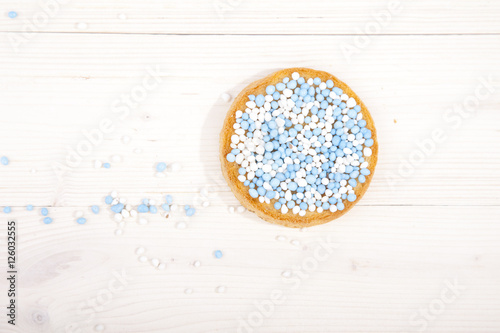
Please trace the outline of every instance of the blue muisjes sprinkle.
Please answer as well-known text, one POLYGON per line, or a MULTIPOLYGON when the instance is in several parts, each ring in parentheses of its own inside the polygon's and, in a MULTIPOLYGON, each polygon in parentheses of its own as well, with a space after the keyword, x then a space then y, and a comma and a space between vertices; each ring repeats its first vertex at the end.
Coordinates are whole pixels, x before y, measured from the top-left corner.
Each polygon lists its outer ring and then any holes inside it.
POLYGON ((263 93, 249 96, 245 111, 237 111, 235 117, 235 133, 231 137, 231 149, 225 156, 228 162, 238 164, 236 177, 248 188, 249 197, 271 205, 283 213, 291 212, 304 216, 308 211, 315 212, 345 210, 344 199, 352 203, 358 199, 354 192, 359 183, 365 183, 370 172, 368 165, 372 151, 369 147, 375 145, 371 130, 366 127, 367 123, 363 118, 361 107, 356 99, 349 96, 331 80, 324 82, 319 78, 306 78, 295 72, 289 77, 285 77, 275 85, 266 86, 263 93))
POLYGON ((156 165, 156 169, 158 172, 162 172, 166 170, 167 166, 165 162, 160 162, 156 165))
POLYGON ((4 165, 8 165, 9 164, 9 160, 6 156, 2 156, 0 159, 0 163, 4 165))
POLYGON ((166 203, 170 205, 173 203, 173 199, 172 195, 166 195, 165 198, 166 203))
POLYGON ((43 223, 46 224, 48 224, 52 223, 53 219, 50 217, 46 217, 43 219, 43 223))
POLYGON ((190 207, 190 208, 186 210, 186 216, 190 216, 189 217, 194 215, 196 211, 195 208, 190 207))
POLYGON ((91 209, 94 214, 98 214, 100 210, 99 206, 95 205, 91 206, 91 209))
POLYGON ((105 168, 109 169, 111 167, 110 163, 106 162, 105 164, 104 162, 102 166, 105 168))
POLYGON ((222 251, 218 250, 214 251, 214 254, 215 258, 220 259, 223 255, 222 251))
POLYGON ((105 197, 105 203, 109 205, 113 202, 113 198, 109 195, 105 197))
POLYGON ((16 18, 18 15, 18 13, 14 11, 9 11, 8 13, 8 17, 14 19, 12 18, 16 18))
POLYGON ((115 213, 121 213, 122 209, 123 211, 124 205, 125 204, 119 203, 118 204, 111 206, 111 210, 115 213))
POLYGON ((86 219, 86 218, 81 217, 79 218, 75 221, 79 224, 85 224, 87 220, 86 219))
POLYGON ((30 204, 26 206, 26 210, 28 211, 32 211, 34 209, 33 205, 30 204))
POLYGON ((10 206, 7 206, 3 208, 3 212, 8 214, 8 212, 9 214, 12 210, 10 206))
POLYGON ((354 202, 356 199, 356 195, 354 194, 350 194, 347 196, 347 200, 351 202, 354 202))
POLYGON ((137 211, 140 213, 145 213, 149 211, 149 207, 148 206, 144 204, 140 204, 137 208, 137 211))
POLYGON ((41 213, 43 216, 47 216, 48 214, 48 209, 47 208, 43 208, 41 209, 41 213))

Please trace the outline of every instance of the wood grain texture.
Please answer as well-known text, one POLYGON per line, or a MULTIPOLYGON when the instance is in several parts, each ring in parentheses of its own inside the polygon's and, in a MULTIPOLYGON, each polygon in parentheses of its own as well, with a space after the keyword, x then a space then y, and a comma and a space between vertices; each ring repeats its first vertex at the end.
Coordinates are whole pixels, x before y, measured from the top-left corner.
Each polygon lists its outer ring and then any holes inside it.
POLYGON ((230 204, 238 204, 222 179, 218 158, 218 137, 228 106, 220 97, 221 93, 228 91, 234 96, 248 84, 275 69, 297 65, 314 67, 335 73, 363 98, 377 125, 380 147, 377 173, 361 205, 498 205, 500 180, 497 165, 500 161, 493 148, 499 141, 500 66, 496 57, 500 52, 500 36, 380 36, 372 38, 374 43, 348 65, 337 45, 351 37, 301 37, 304 50, 291 54, 285 46, 300 37, 271 36, 157 36, 44 34, 35 40, 20 54, 13 53, 6 45, 0 49, 2 113, 10 120, 0 122, 1 134, 8 139, 0 142, 1 151, 11 159, 10 168, 2 168, 0 194, 12 206, 26 205, 28 199, 37 205, 90 205, 101 200, 104 193, 113 189, 139 200, 145 194, 166 191, 193 193, 206 184, 217 186, 230 204), (64 164, 69 152, 86 138, 81 132, 96 129, 103 118, 112 118, 114 127, 81 163, 59 180, 51 167, 55 163, 64 164), (111 110, 113 102, 128 94, 147 74, 147 67, 158 65, 164 73, 163 82, 123 119, 111 110), (490 75, 495 91, 470 112, 457 129, 443 118, 449 110, 462 109, 463 101, 490 75), (425 155, 425 161, 414 168, 408 168, 409 159, 436 128, 442 128, 447 139, 425 155), (154 163, 178 161, 184 166, 178 177, 154 178, 154 163), (113 154, 122 155, 124 162, 113 164, 110 170, 93 169, 93 159, 109 161, 113 154), (120 144, 120 138, 127 134, 132 140, 129 145, 120 144), (143 154, 133 154, 137 147, 142 148, 143 154), (36 174, 29 173, 32 168, 39 170, 36 174))
MULTIPOLYGON (((500 173, 500 130, 500 44, 499 1, 404 1, 404 10, 356 52, 346 57, 340 45, 357 45, 360 32, 379 10, 387 8, 387 1, 245 1, 219 19, 211 1, 70 1, 46 25, 15 50, 11 41, 40 7, 35 1, 6 1, 0 5, 3 12, 18 10, 18 19, 0 18, 0 154, 10 157, 10 166, 0 166, 0 204, 13 206, 11 215, 0 214, 2 236, 8 218, 18 221, 18 326, 13 328, 0 319, 0 332, 95 332, 94 325, 103 324, 107 333, 234 332, 268 300, 273 290, 282 291, 286 297, 252 332, 404 332, 471 333, 500 331, 500 173), (221 176, 218 155, 218 137, 228 105, 219 96, 226 91, 235 97, 246 85, 277 69, 297 66, 321 69, 335 74, 361 96, 375 120, 380 147, 377 171, 367 194, 353 211, 332 223, 299 230, 269 224, 248 213, 230 214, 227 207, 239 205, 221 176), (117 226, 102 200, 113 189, 135 204, 145 197, 159 199, 171 192, 179 204, 199 204, 199 189, 208 186, 210 206, 189 219, 175 213, 168 219, 148 214, 149 224, 140 226, 134 218, 125 223, 123 236, 114 236, 117 226), (114 126, 79 164, 62 175, 53 171, 86 137, 82 131, 93 131, 107 117, 114 126), (160 82, 125 118, 114 107, 158 67, 160 82), (424 322, 420 313, 436 307, 451 283, 459 286, 456 297, 424 322), (181 172, 162 178, 155 177, 154 164, 159 161, 180 162, 181 172), (145 246, 147 258, 158 258, 168 265, 163 272, 139 261, 134 252, 138 246, 145 246), (486 80, 492 90, 474 106, 464 110, 486 80), (330 240, 337 244, 329 256, 318 261, 317 247, 330 240), (48 207, 54 224, 43 225, 40 207, 48 207), (429 146, 434 130, 442 130, 446 139, 429 146), (89 222, 76 225, 74 213, 82 209, 89 222), (110 161, 111 169, 94 169, 93 160, 110 161), (91 204, 101 205, 102 212, 95 216, 88 210, 91 204), (408 161, 421 155, 425 155, 416 167, 408 167, 408 161), (213 250, 223 250, 224 258, 214 259, 213 250), (36 205, 35 212, 26 212, 25 204, 36 205), (128 145, 120 142, 124 134, 132 139, 128 145), (183 230, 174 227, 181 221, 188 226, 183 230), (119 155, 123 162, 112 162, 112 155, 119 155), (224 294, 215 292, 218 286, 226 286, 224 294), (123 289, 117 276, 125 276, 123 289), (191 265, 198 259, 201 267, 191 265)), ((5 236, 0 237, 0 272, 6 272, 5 236)), ((0 306, 7 304, 5 277, 0 278, 0 306)))
POLYGON ((472 1, 464 0, 404 0, 400 1, 382 0, 361 0, 345 1, 313 0, 305 2, 282 0, 269 1, 263 0, 210 0, 206 1, 182 0, 157 1, 153 0, 129 1, 112 0, 108 1, 90 0, 84 1, 70 0, 57 0, 63 3, 57 10, 53 9, 49 10, 48 20, 44 21, 38 13, 43 12, 41 3, 51 2, 3 0, 2 4, 6 11, 14 9, 21 13, 16 20, 5 19, 0 20, 0 31, 29 31, 29 22, 40 22, 37 31, 78 33, 85 32, 99 33, 210 34, 280 34, 292 35, 311 34, 318 35, 345 34, 487 34, 500 32, 500 23, 497 15, 500 10, 499 1, 479 0, 472 1), (78 23, 85 23, 84 29, 78 23))
MULTIPOLYGON (((256 331, 263 332, 416 332, 421 326, 409 323, 410 318, 421 308, 427 308, 433 299, 438 298, 447 281, 457 280, 463 290, 458 298, 430 323, 429 332, 492 332, 500 325, 498 271, 500 227, 497 222, 500 211, 498 207, 485 207, 477 211, 464 207, 428 207, 416 209, 412 207, 372 207, 360 206, 335 222, 300 231, 266 223, 248 213, 237 215, 229 213, 220 198, 214 198, 214 206, 200 212, 188 222, 188 229, 176 230, 173 225, 182 218, 176 217, 166 221, 158 215, 148 217, 150 224, 143 226, 128 221, 123 237, 112 236, 116 226, 106 211, 94 217, 83 207, 62 207, 49 212, 57 219, 50 225, 43 225, 37 213, 14 212, 19 222, 21 262, 19 280, 22 313, 19 329, 7 332, 63 332, 66 325, 75 324, 85 332, 91 332, 94 325, 101 323, 106 325, 106 332, 237 332, 239 320, 256 311, 255 302, 267 301, 272 290, 282 290, 288 297, 256 331), (281 276, 288 269, 298 273, 305 259, 313 256, 319 242, 328 236, 339 245, 330 256, 307 274, 296 289, 281 276), (114 272, 122 273, 124 268, 128 283, 97 311, 79 310, 82 303, 92 302, 102 290, 106 290, 114 272), (137 246, 146 246, 146 256, 168 262, 165 271, 157 271, 148 263, 139 263, 134 252, 137 246), (77 225, 72 215, 76 209, 83 209, 89 220, 86 225, 77 225), (225 255, 221 260, 214 259, 211 252, 220 248, 225 255), (228 287, 224 294, 214 293, 219 284, 228 287), (31 316, 42 313, 44 319, 35 321, 31 316), (202 262, 197 269, 190 264, 197 259, 202 262), (285 236, 285 241, 276 241, 276 235, 285 236), (183 293, 189 287, 194 292, 189 295, 183 293), (299 246, 291 244, 292 240, 300 241, 299 246)), ((0 322, 0 329, 7 329, 5 322, 0 322)))

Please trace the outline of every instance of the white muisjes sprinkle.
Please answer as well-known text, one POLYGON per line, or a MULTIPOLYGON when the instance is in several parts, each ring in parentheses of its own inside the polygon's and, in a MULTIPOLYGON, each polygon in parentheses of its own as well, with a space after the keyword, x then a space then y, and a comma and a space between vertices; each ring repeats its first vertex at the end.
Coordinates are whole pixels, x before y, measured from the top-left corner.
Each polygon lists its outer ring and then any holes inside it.
MULTIPOLYGON (((239 165, 241 174, 236 177, 250 187, 250 195, 259 202, 272 204, 284 214, 290 211, 303 217, 309 212, 322 212, 326 209, 333 211, 344 209, 343 201, 356 193, 347 181, 369 165, 362 158, 372 155, 371 149, 363 146, 368 133, 364 129, 366 124, 359 123, 363 118, 361 110, 355 99, 344 92, 329 81, 323 82, 319 79, 307 78, 308 89, 314 88, 315 93, 301 91, 303 82, 299 73, 293 72, 291 78, 286 78, 279 85, 266 87, 266 94, 256 96, 246 102, 246 108, 236 111, 236 120, 230 146, 237 151, 227 155, 227 159, 239 165), (273 201, 283 197, 287 203, 273 201), (281 95, 274 101, 275 90, 281 95), (322 203, 320 207, 315 206, 317 201, 322 203), (340 180, 336 173, 342 174, 340 180), (329 156, 324 149, 329 149, 329 156)), ((231 206, 230 213, 235 210, 231 206)))
POLYGON ((218 286, 215 290, 216 293, 224 293, 226 291, 226 287, 224 286, 218 286))
POLYGON ((223 93, 222 95, 221 93, 221 98, 224 102, 228 103, 232 99, 231 95, 227 93, 223 93))

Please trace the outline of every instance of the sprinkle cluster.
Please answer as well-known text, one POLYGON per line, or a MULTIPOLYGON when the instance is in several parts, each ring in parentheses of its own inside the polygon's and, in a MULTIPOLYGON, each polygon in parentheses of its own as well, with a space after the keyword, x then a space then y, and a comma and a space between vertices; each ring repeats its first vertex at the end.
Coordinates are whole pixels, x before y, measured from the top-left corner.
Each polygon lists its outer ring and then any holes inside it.
POLYGON ((357 198, 354 189, 358 183, 364 183, 370 172, 365 157, 371 156, 374 142, 356 100, 346 94, 330 80, 324 82, 319 78, 306 79, 296 72, 290 77, 285 77, 282 82, 267 87, 265 95, 249 95, 245 111, 236 111, 236 120, 230 146, 232 150, 225 158, 240 165, 238 179, 247 187, 251 197, 257 199, 262 203, 270 203, 274 199, 274 208, 285 214, 290 210, 295 214, 302 216, 308 211, 321 213, 326 210, 333 212, 345 209, 344 200, 352 202, 357 198))

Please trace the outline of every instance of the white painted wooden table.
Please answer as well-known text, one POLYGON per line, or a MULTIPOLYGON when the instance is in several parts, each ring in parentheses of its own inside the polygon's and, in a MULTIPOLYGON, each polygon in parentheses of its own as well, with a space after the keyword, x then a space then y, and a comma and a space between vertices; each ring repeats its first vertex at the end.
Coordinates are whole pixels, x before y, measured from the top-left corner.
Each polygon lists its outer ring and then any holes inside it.
POLYGON ((2 308, 7 305, 6 221, 17 220, 18 234, 17 326, 8 325, 6 315, 0 321, 0 332, 93 332, 99 328, 112 332, 500 332, 500 1, 434 0, 395 2, 378 0, 336 1, 193 0, 65 1, 6 0, 1 2, 0 37, 0 154, 10 157, 10 166, 0 166, 0 206, 13 206, 11 215, 1 213, 0 290, 2 308), (279 68, 302 66, 329 71, 348 83, 362 98, 375 118, 380 144, 379 164, 369 192, 349 214, 334 222, 305 230, 294 230, 265 223, 249 213, 230 214, 227 207, 239 205, 222 179, 218 161, 218 134, 228 105, 220 97, 223 92, 235 96, 245 85, 279 68), (210 206, 186 221, 179 213, 167 219, 150 215, 147 226, 128 221, 121 236, 115 236, 116 225, 102 200, 112 189, 136 205, 144 197, 159 199, 170 192, 179 204, 192 204, 204 186, 209 186, 210 206), (113 126, 77 165, 59 171, 72 151, 85 146, 85 131, 95 131, 107 118, 113 126), (165 178, 155 178, 154 166, 157 161, 180 162, 183 171, 165 178), (165 271, 139 261, 134 251, 142 245, 147 256, 167 263, 165 271), (125 108, 122 99, 133 93, 139 96, 144 78, 152 86, 140 102, 125 108), (55 222, 44 226, 39 208, 47 206, 55 222), (73 215, 82 209, 89 222, 78 226, 73 215), (94 160, 109 161, 112 169, 94 169, 94 160), (99 204, 102 213, 93 216, 88 207, 99 204), (322 250, 320 243, 333 242, 330 253, 322 250), (20 13, 14 20, 6 17, 10 9, 20 13), (215 259, 212 251, 223 250, 223 258, 215 259), (25 204, 35 204, 34 212, 26 212, 25 204), (157 70, 162 73, 154 79, 147 72, 157 70), (176 229, 178 222, 186 222, 187 229, 176 229), (123 162, 112 162, 113 154, 121 157, 123 162), (129 144, 122 143, 123 135, 132 138, 129 144))

